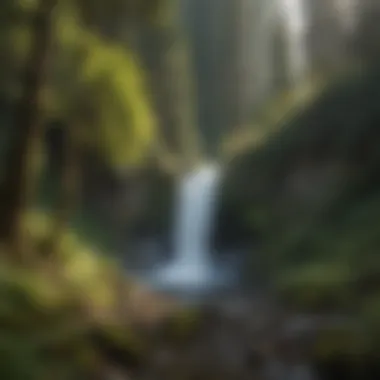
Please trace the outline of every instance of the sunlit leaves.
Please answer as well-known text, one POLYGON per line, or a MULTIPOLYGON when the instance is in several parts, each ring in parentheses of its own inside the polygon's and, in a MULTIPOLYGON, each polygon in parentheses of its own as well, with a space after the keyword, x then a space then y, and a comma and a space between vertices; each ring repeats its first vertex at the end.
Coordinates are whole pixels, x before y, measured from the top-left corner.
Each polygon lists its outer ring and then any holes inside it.
POLYGON ((77 135, 87 146, 98 150, 113 168, 122 168, 139 160, 146 152, 154 136, 154 119, 143 81, 144 74, 133 52, 124 44, 109 41, 85 28, 81 22, 77 9, 68 6, 60 9, 57 23, 56 38, 57 42, 54 51, 54 63, 49 87, 46 92, 46 99, 49 105, 49 112, 75 127, 77 135))
POLYGON ((109 159, 112 164, 118 167, 130 159, 136 158, 144 151, 152 136, 153 130, 153 118, 148 107, 139 68, 131 55, 127 55, 117 49, 107 46, 101 54, 100 49, 89 54, 83 68, 83 73, 85 84, 93 94, 93 98, 97 120, 94 125, 96 142, 109 159))
POLYGON ((173 0, 70 0, 75 1, 81 16, 86 24, 94 30, 100 31, 114 36, 114 33, 122 33, 128 26, 131 22, 135 23, 146 22, 160 24, 165 23, 167 13, 173 0))
POLYGON ((36 10, 39 2, 39 0, 14 0, 15 3, 24 11, 26 11, 31 12, 36 10))
MULTIPOLYGON (((120 0, 102 1, 66 0, 60 2, 55 14, 55 32, 53 38, 54 42, 50 58, 49 83, 43 90, 42 97, 47 117, 62 120, 68 125, 74 126, 78 136, 89 148, 98 150, 113 168, 122 168, 139 160, 147 151, 154 136, 154 119, 150 106, 143 79, 144 75, 135 55, 121 38, 110 41, 107 36, 89 26, 82 17, 85 10, 89 12, 97 12, 101 22, 118 21, 117 14, 122 14, 120 7, 138 6, 139 12, 144 12, 148 18, 151 11, 155 13, 155 1, 136 2, 120 0)), ((19 93, 23 70, 30 43, 30 22, 38 0, 4 0, 0 6, 2 22, 1 27, 0 45, 7 58, 0 63, 1 73, 0 79, 2 89, 15 96, 19 93)))

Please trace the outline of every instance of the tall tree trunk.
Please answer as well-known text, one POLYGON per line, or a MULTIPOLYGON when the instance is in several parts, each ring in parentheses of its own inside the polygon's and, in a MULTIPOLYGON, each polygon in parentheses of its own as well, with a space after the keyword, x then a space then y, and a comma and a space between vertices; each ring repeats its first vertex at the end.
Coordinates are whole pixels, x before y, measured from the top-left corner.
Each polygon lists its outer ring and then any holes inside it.
POLYGON ((37 164, 36 160, 42 144, 43 130, 40 103, 41 88, 44 84, 47 73, 48 65, 47 61, 52 33, 52 16, 57 0, 41 0, 31 25, 31 46, 30 53, 26 68, 23 93, 15 116, 14 127, 14 139, 7 158, 2 195, 0 222, 0 237, 9 247, 16 256, 26 255, 26 247, 25 236, 22 230, 22 219, 31 199, 36 191, 37 181, 37 164))
POLYGON ((63 142, 63 157, 60 176, 61 175, 56 213, 54 217, 51 234, 45 248, 45 255, 49 257, 56 256, 59 252, 63 238, 69 223, 70 217, 71 217, 78 202, 80 181, 80 160, 74 126, 69 126, 67 131, 64 135, 63 142))

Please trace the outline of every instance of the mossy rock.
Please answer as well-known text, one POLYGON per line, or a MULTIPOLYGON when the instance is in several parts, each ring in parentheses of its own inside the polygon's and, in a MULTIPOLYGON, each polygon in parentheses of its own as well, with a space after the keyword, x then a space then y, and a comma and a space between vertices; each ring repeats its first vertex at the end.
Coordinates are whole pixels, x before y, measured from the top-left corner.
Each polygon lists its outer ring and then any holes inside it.
POLYGON ((342 327, 327 328, 319 332, 314 347, 314 357, 319 361, 329 360, 336 357, 348 357, 355 358, 364 357, 368 354, 370 342, 361 331, 348 327, 340 326, 342 327))
MULTIPOLYGON (((75 234, 68 232, 63 239, 60 255, 55 262, 47 264, 37 260, 34 267, 16 267, 2 260, 0 267, 0 348, 3 357, 0 361, 0 378, 9 379, 39 380, 46 377, 46 370, 51 374, 58 373, 65 379, 84 378, 79 373, 86 373, 100 356, 110 356, 126 362, 136 360, 144 355, 145 349, 144 343, 129 327, 104 325, 104 321, 87 312, 88 306, 103 309, 110 313, 117 313, 115 306, 116 302, 115 281, 120 278, 117 285, 128 288, 129 284, 113 262, 100 255, 79 239, 75 234)), ((32 212, 25 219, 31 239, 35 247, 49 234, 49 216, 42 213, 32 212)))
POLYGON ((366 337, 370 341, 371 347, 371 351, 380 353, 380 293, 366 297, 362 300, 359 313, 359 317, 362 324, 365 328, 366 337))
POLYGON ((178 343, 185 342, 196 332, 197 328, 200 324, 201 320, 200 321, 201 316, 198 310, 194 309, 185 309, 178 312, 170 318, 168 322, 164 333, 166 338, 173 341, 178 343))
POLYGON ((138 332, 132 330, 132 327, 119 326, 113 325, 115 326, 98 326, 93 328, 88 335, 88 340, 93 348, 103 357, 109 361, 119 365, 134 369, 143 365, 143 360, 149 352, 149 343, 145 340, 143 334, 139 335, 138 332))
POLYGON ((0 376, 2 379, 23 380, 39 380, 44 377, 45 369, 36 345, 24 338, 18 338, 15 336, 2 332, 0 339, 0 348, 1 352, 0 359, 0 376))
POLYGON ((286 303, 298 309, 306 311, 326 311, 343 310, 349 307, 351 302, 350 286, 351 280, 350 273, 344 267, 331 263, 326 264, 311 264, 291 270, 280 276, 277 281, 277 290, 286 303))

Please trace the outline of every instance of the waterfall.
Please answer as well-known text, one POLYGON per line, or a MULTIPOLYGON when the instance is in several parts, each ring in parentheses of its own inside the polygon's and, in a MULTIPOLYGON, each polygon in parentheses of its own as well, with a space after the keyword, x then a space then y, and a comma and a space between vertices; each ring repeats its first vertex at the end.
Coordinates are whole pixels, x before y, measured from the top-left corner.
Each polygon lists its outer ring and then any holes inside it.
POLYGON ((308 63, 307 54, 306 35, 308 23, 305 4, 305 0, 280 0, 280 11, 283 18, 286 30, 288 42, 288 51, 289 61, 288 65, 289 69, 289 76, 295 86, 296 85, 305 78, 308 63))
MULTIPOLYGON (((224 0, 221 7, 221 1, 205 0, 181 0, 182 10, 193 46, 199 89, 200 114, 206 118, 200 121, 202 131, 206 136, 214 126, 208 117, 216 112, 217 125, 218 131, 244 123, 250 123, 251 111, 272 96, 276 96, 275 79, 275 53, 278 30, 285 31, 280 41, 282 50, 281 65, 281 72, 287 70, 286 79, 290 79, 296 88, 305 78, 308 67, 307 40, 308 19, 306 9, 307 0, 224 0), (215 104, 209 102, 215 95, 217 99, 215 104), (211 43, 219 43, 213 49, 211 43), (223 125, 223 118, 229 125, 223 125), (212 14, 212 22, 208 22, 212 14)), ((212 165, 203 165, 183 175, 178 184, 178 192, 173 229, 173 260, 162 268, 155 268, 150 278, 157 286, 182 287, 207 287, 226 279, 212 259, 210 246, 220 173, 220 169, 212 165)))
POLYGON ((160 285, 170 287, 193 288, 200 288, 212 285, 217 277, 212 261, 210 244, 214 221, 214 216, 220 172, 219 168, 208 164, 186 174, 180 180, 178 187, 178 194, 173 233, 174 257, 171 262, 155 275, 156 281, 160 285))

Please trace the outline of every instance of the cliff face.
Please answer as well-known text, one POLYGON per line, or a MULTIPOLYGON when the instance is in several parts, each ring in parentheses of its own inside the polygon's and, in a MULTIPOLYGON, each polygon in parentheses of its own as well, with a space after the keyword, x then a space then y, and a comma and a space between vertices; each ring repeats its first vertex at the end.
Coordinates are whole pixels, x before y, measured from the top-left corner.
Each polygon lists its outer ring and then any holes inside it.
POLYGON ((208 150, 214 154, 221 135, 247 123, 251 116, 255 104, 267 96, 273 85, 272 68, 274 49, 273 42, 279 21, 275 1, 221 0, 217 2, 210 0, 183 0, 182 13, 191 47, 197 85, 196 96, 198 108, 198 119, 200 134, 204 139, 208 150))
POLYGON ((352 316, 367 332, 355 332, 351 343, 338 347, 340 339, 331 331, 318 337, 321 341, 319 348, 327 366, 330 360, 335 361, 333 351, 343 357, 353 357, 378 355, 379 343, 379 327, 380 274, 379 247, 380 225, 378 216, 380 211, 380 183, 378 174, 380 170, 380 115, 378 105, 380 101, 380 71, 378 67, 370 72, 347 78, 331 85, 311 104, 283 122, 278 131, 273 133, 261 145, 232 160, 224 183, 221 207, 225 217, 221 238, 235 229, 235 242, 250 236, 259 242, 259 250, 252 247, 249 255, 252 263, 246 277, 252 281, 258 268, 283 304, 293 310, 309 313, 334 312, 352 316))
POLYGON ((180 9, 190 47, 196 85, 195 91, 197 128, 205 141, 207 151, 214 153, 221 136, 229 134, 250 123, 267 101, 282 92, 291 90, 316 73, 332 74, 358 57, 358 44, 355 40, 361 27, 365 7, 357 7, 355 1, 342 3, 338 0, 329 1, 305 0, 221 0, 217 2, 210 0, 182 0, 180 9))
POLYGON ((224 187, 224 200, 222 201, 226 214, 233 213, 244 226, 260 236, 262 241, 283 257, 284 263, 294 257, 308 258, 309 247, 318 256, 311 235, 319 233, 320 228, 327 226, 333 236, 343 223, 350 209, 364 207, 368 199, 379 195, 380 188, 376 173, 380 168, 378 148, 380 142, 379 115, 376 104, 380 101, 380 90, 379 73, 376 69, 371 75, 352 77, 328 88, 309 106, 292 117, 260 147, 232 160, 224 187), (298 254, 297 238, 305 244, 298 254), (290 239, 295 244, 293 248, 286 247, 290 239))

